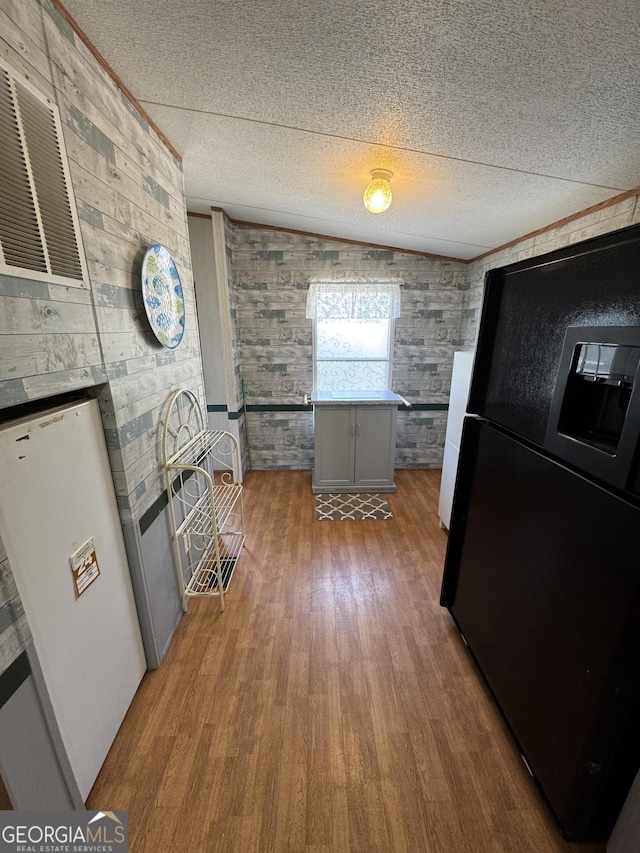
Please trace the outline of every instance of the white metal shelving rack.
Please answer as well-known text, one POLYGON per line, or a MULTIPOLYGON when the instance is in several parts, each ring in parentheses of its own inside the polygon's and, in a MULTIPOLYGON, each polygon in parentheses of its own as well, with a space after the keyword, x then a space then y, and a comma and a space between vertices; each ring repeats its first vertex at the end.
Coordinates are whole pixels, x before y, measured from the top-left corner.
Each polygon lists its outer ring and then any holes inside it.
POLYGON ((188 599, 193 596, 219 596, 222 611, 225 607, 224 596, 245 540, 242 500, 242 473, 239 448, 236 438, 227 431, 206 429, 201 406, 195 395, 190 390, 180 390, 172 397, 164 427, 163 448, 168 493, 174 532, 178 578, 182 594, 183 611, 187 611, 188 599))

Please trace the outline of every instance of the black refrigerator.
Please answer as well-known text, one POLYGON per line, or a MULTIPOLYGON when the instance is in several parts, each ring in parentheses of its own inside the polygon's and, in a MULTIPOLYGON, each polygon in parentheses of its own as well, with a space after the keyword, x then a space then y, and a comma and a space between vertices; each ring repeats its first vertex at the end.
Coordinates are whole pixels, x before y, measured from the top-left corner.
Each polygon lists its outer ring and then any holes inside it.
POLYGON ((515 738, 528 769, 540 787, 563 835, 570 840, 596 841, 608 838, 640 763, 640 265, 640 225, 488 272, 467 416, 465 420, 440 604, 448 608, 515 738))

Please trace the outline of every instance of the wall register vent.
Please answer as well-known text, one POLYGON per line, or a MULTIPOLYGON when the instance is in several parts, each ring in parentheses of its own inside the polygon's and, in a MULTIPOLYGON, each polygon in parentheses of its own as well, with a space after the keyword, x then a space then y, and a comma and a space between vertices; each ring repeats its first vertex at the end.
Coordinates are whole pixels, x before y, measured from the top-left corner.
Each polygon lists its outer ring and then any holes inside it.
POLYGON ((2 155, 0 162, 0 273, 20 276, 83 287, 87 278, 75 207, 57 107, 28 83, 17 77, 7 66, 0 64, 0 148, 2 155))

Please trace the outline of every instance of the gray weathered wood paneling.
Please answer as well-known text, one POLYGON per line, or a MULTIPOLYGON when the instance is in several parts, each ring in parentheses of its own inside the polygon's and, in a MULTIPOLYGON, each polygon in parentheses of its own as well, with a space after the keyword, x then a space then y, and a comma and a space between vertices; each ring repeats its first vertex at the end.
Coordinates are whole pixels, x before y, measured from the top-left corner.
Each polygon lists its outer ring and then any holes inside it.
MULTIPOLYGON (((87 288, 51 285, 17 277, 0 276, 0 409, 76 389, 92 388, 99 397, 112 464, 115 489, 124 524, 133 525, 165 490, 158 440, 167 402, 173 390, 185 385, 202 394, 202 369, 197 329, 181 165, 131 104, 47 0, 3 0, 0 16, 0 56, 25 75, 59 106, 89 276, 87 288), (143 253, 152 242, 160 242, 171 251, 181 275, 186 299, 186 332, 180 348, 173 353, 162 348, 152 334, 143 308, 140 276, 143 253)), ((23 623, 17 619, 0 632, 0 673, 23 647, 18 630, 23 623)), ((4 558, 0 582, 10 583, 10 567, 4 558)))
MULTIPOLYGON (((402 278, 402 315, 396 322, 392 387, 415 404, 447 404, 454 350, 460 349, 467 267, 463 263, 269 229, 233 225, 233 283, 240 368, 248 405, 299 405, 312 386, 312 325, 305 315, 309 277, 325 272, 396 275, 402 278)), ((247 420, 253 467, 310 468, 313 463, 312 415, 306 412, 273 416, 268 412, 251 412, 247 420)), ((397 466, 437 466, 441 463, 446 417, 432 417, 433 412, 422 412, 409 419, 400 411, 397 424, 397 466)))

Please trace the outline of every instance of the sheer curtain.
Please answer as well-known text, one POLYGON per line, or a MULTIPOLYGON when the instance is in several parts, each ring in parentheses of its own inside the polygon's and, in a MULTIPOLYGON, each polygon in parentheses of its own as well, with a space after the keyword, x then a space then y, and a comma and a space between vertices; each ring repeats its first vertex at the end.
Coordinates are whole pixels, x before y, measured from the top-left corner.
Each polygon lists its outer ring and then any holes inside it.
POLYGON ((317 277, 311 279, 307 301, 307 317, 314 320, 314 384, 317 391, 339 390, 343 391, 382 390, 390 387, 393 340, 393 320, 400 315, 400 278, 355 276, 335 278, 317 277))
POLYGON ((373 318, 392 319, 400 316, 400 287, 403 281, 396 277, 375 277, 356 276, 352 277, 329 278, 315 277, 309 279, 309 289, 307 298, 306 317, 312 319, 369 319, 373 318))

